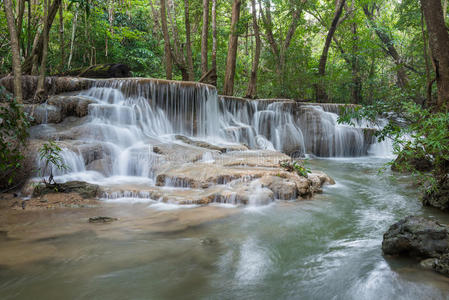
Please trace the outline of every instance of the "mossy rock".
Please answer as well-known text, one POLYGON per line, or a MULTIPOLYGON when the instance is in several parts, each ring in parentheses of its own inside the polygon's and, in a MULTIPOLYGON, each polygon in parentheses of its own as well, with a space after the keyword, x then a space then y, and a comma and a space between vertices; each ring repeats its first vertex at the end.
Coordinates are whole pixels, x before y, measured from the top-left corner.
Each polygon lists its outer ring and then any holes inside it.
POLYGON ((98 185, 88 183, 80 181, 69 181, 71 182, 52 184, 41 184, 36 187, 33 192, 33 196, 40 196, 51 193, 75 193, 79 194, 82 198, 94 198, 98 195, 100 190, 98 185))

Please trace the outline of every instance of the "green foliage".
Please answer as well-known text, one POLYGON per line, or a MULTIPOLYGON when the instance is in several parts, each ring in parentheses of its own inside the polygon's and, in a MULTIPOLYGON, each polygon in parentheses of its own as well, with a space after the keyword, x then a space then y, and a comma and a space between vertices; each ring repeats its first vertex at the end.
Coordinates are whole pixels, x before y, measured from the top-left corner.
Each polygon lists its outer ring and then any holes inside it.
POLYGON ((59 170, 69 170, 68 166, 65 165, 60 153, 62 150, 55 142, 50 140, 49 142, 43 144, 39 151, 39 156, 40 160, 44 162, 44 166, 40 168, 39 173, 42 178, 42 182, 47 185, 56 184, 54 180, 53 173, 53 167, 59 170), (48 180, 46 177, 46 174, 49 174, 48 180))
POLYGON ((311 170, 304 165, 305 163, 304 161, 292 160, 284 160, 279 162, 279 165, 284 169, 289 172, 294 172, 303 177, 308 178, 308 173, 311 173, 311 170))
POLYGON ((22 152, 25 146, 28 135, 27 129, 29 128, 30 124, 27 116, 23 111, 23 106, 17 103, 17 101, 8 95, 0 85, 0 98, 5 97, 7 102, 3 105, 0 102, 0 182, 5 182, 8 187, 12 185, 17 171, 22 167, 22 163, 24 156, 22 152))
POLYGON ((388 123, 376 133, 378 140, 382 141, 389 137, 393 142, 394 153, 398 155, 399 159, 392 163, 397 169, 409 171, 419 176, 424 185, 427 189, 434 190, 438 188, 438 183, 443 181, 447 178, 449 170, 449 112, 432 112, 429 108, 424 108, 412 101, 403 98, 399 102, 397 97, 392 99, 383 101, 379 101, 372 105, 353 109, 347 109, 345 113, 338 119, 340 123, 353 124, 353 120, 363 118, 375 122, 379 121, 379 117, 383 117, 387 119, 388 123), (409 162, 417 160, 429 160, 433 164, 433 169, 430 173, 421 171, 418 166, 409 162))

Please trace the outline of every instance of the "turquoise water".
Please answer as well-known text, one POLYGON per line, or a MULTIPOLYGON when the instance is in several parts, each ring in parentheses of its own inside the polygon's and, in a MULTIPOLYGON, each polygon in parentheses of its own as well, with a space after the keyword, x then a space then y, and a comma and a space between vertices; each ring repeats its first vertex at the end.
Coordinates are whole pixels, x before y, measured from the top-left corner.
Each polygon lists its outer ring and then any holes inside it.
POLYGON ((310 162, 311 168, 323 170, 334 178, 338 184, 324 188, 324 193, 316 196, 314 200, 297 202, 277 202, 267 206, 243 208, 229 217, 171 233, 154 233, 143 230, 128 233, 119 239, 84 230, 51 239, 37 239, 33 241, 0 240, 0 249, 15 246, 31 252, 53 249, 58 255, 16 264, 3 264, 0 257, 0 299, 449 299, 449 282, 446 278, 420 268, 416 261, 384 258, 381 251, 382 236, 391 224, 403 217, 412 214, 436 217, 443 223, 449 223, 447 217, 437 211, 422 208, 412 179, 405 176, 394 179, 389 171, 379 176, 377 172, 386 160, 371 158, 315 160, 310 162))

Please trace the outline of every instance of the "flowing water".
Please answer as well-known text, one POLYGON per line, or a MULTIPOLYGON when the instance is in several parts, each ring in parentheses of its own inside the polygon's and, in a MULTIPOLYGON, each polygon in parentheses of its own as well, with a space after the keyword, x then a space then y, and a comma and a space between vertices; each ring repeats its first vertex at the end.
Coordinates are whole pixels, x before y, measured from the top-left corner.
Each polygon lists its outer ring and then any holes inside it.
POLYGON ((269 100, 253 101, 218 96, 213 88, 207 86, 143 80, 96 81, 90 89, 77 94, 91 101, 88 116, 81 119, 68 119, 60 124, 45 124, 34 127, 31 134, 34 139, 54 137, 64 149, 61 154, 69 170, 54 170, 58 181, 83 180, 106 186, 120 185, 120 189, 104 196, 105 205, 95 208, 40 211, 3 211, 0 215, 0 299, 449 299, 449 282, 446 278, 420 268, 417 261, 384 258, 381 251, 382 235, 392 223, 410 214, 437 217, 442 223, 449 223, 449 219, 436 211, 424 209, 419 203, 417 190, 409 176, 393 177, 389 170, 379 176, 378 172, 389 156, 389 145, 375 143, 372 128, 362 122, 353 127, 337 124, 339 105, 311 104, 269 100), (209 183, 200 188, 192 188, 187 181, 174 176, 158 182, 157 174, 198 168, 208 170, 229 157, 219 149, 229 149, 248 162, 261 153, 281 151, 290 155, 311 157, 307 167, 325 172, 335 179, 337 185, 325 186, 324 192, 307 201, 281 201, 273 198, 266 200, 266 188, 253 178, 244 176, 231 182, 209 183), (224 203, 205 206, 177 204, 189 202, 193 196, 218 188, 228 189, 247 184, 251 194, 245 207, 236 200, 237 192, 231 192, 224 203), (120 218, 111 224, 89 224, 86 220, 96 214, 120 218), (169 199, 162 201, 154 197, 152 188, 169 199))
MULTIPOLYGON (((314 160, 310 164, 315 168, 324 168, 338 183, 334 186, 328 187, 312 201, 288 202, 281 201, 270 205, 236 209, 232 208, 216 207, 219 211, 232 211, 231 215, 225 218, 182 229, 170 228, 170 218, 160 220, 169 232, 150 231, 147 226, 133 227, 142 220, 158 213, 146 204, 123 204, 106 212, 125 220, 131 215, 137 218, 131 222, 119 221, 120 225, 86 225, 86 213, 82 211, 67 211, 46 215, 41 212, 20 217, 24 224, 16 224, 11 216, 12 225, 2 227, 18 238, 0 241, 0 299, 449 299, 449 279, 419 268, 419 262, 384 258, 381 252, 382 235, 392 223, 409 214, 435 216, 444 222, 449 220, 436 211, 423 209, 419 203, 416 191, 407 177, 394 179, 389 172, 379 177, 377 170, 386 160, 373 158, 352 159, 314 160), (30 238, 30 234, 44 228, 50 234, 65 227, 70 232, 51 238, 30 238), (15 257, 11 263, 4 260, 9 256, 15 257)), ((182 215, 192 213, 200 208, 182 208, 182 215)), ((212 213, 203 210, 202 215, 212 213)))

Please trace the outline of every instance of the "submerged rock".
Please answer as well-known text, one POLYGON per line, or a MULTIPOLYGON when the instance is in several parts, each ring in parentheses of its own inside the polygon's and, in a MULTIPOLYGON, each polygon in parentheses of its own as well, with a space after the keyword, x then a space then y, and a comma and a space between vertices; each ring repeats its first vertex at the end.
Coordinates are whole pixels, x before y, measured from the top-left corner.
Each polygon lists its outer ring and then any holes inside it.
POLYGON ((434 267, 434 265, 437 259, 435 258, 429 258, 424 260, 423 259, 420 263, 420 266, 425 269, 430 270, 432 270, 434 267))
POLYGON ((39 196, 51 193, 75 193, 79 194, 82 198, 95 198, 99 194, 100 190, 98 185, 92 184, 86 182, 78 181, 71 181, 66 183, 48 184, 47 185, 41 184, 34 189, 33 196, 39 196))
POLYGON ((95 216, 97 217, 92 217, 88 219, 89 223, 110 223, 118 220, 117 218, 109 217, 99 216, 95 216))
POLYGON ((391 255, 400 255, 423 258, 435 258, 449 252, 449 227, 438 223, 438 222, 415 216, 410 216, 392 225, 383 237, 382 248, 384 254, 391 255))

